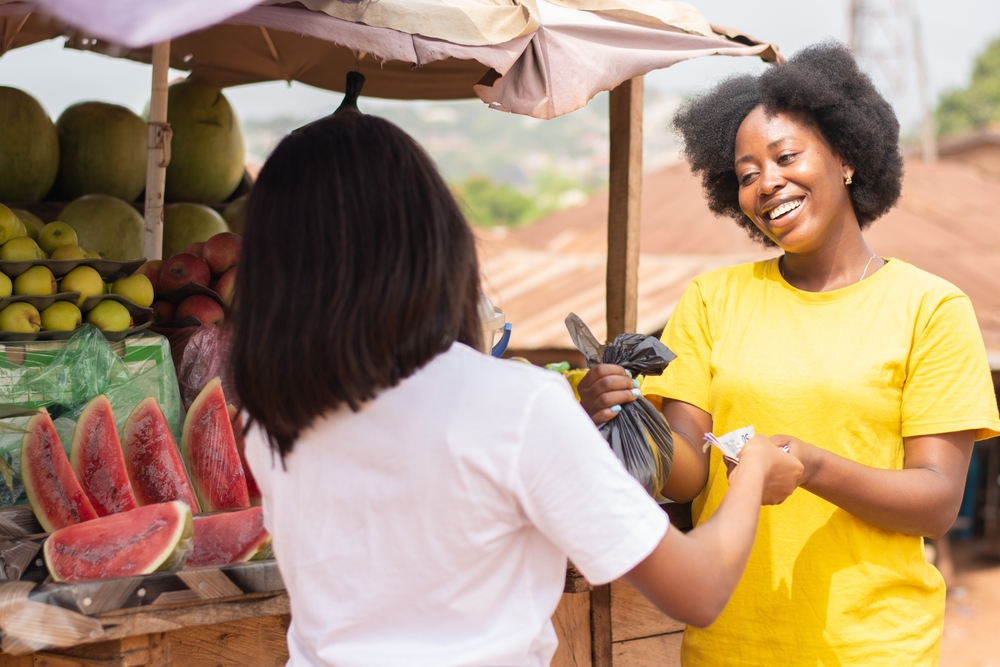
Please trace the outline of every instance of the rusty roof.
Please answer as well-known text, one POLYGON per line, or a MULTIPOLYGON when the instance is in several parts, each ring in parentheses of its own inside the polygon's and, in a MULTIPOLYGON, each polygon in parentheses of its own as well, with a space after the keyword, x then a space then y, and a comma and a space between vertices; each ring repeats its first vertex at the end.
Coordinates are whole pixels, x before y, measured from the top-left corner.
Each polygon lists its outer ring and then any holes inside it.
MULTIPOLYGON (((864 233, 870 246, 882 256, 899 258, 951 281, 968 295, 973 302, 994 370, 1000 368, 1000 180, 989 178, 973 167, 946 159, 930 165, 913 158, 907 162, 901 203, 864 233)), ((597 195, 578 208, 558 212, 530 226, 507 233, 483 231, 478 234, 485 289, 513 324, 511 347, 525 349, 573 347, 562 321, 568 312, 577 312, 602 340, 606 331, 604 317, 607 192, 597 195)), ((713 268, 774 256, 777 251, 756 245, 734 222, 714 216, 708 209, 698 180, 683 162, 645 177, 643 185, 639 278, 638 329, 649 334, 662 328, 691 278, 713 268)))

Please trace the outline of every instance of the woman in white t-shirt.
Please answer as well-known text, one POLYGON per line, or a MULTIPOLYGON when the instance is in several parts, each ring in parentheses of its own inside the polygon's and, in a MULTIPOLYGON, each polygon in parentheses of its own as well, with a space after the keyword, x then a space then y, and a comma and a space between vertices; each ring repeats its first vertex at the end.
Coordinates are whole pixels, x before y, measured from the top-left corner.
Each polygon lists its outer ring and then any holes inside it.
POLYGON ((354 114, 326 117, 287 136, 265 163, 250 198, 236 301, 232 363, 235 385, 251 424, 246 443, 247 458, 262 491, 265 519, 291 601, 290 666, 478 665, 548 666, 557 644, 550 620, 562 592, 567 556, 594 585, 625 577, 664 611, 685 622, 706 626, 721 612, 747 561, 761 503, 780 503, 795 487, 802 465, 762 437, 747 444, 725 500, 712 520, 688 534, 669 529, 665 515, 617 461, 560 376, 522 364, 497 360, 478 352, 482 334, 477 309, 480 287, 474 236, 428 156, 400 128, 376 117, 354 114))

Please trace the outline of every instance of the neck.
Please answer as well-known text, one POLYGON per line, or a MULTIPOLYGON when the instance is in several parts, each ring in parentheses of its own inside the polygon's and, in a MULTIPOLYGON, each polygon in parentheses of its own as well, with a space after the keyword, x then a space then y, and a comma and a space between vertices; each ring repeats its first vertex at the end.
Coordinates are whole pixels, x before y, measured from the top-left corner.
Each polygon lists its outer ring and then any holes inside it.
POLYGON ((815 252, 793 252, 787 249, 779 261, 779 269, 787 282, 800 290, 814 292, 825 292, 849 286, 873 275, 885 263, 867 245, 859 231, 854 238, 841 239, 835 243, 828 242, 815 252))

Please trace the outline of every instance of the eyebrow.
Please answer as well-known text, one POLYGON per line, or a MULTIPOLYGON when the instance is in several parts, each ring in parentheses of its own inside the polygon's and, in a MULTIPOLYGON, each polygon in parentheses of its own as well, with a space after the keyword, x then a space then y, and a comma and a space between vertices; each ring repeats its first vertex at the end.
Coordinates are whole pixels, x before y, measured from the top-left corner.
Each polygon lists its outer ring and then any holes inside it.
MULTIPOLYGON (((774 148, 778 145, 784 142, 793 140, 793 137, 783 137, 769 143, 766 148, 770 150, 774 148)), ((741 164, 745 162, 752 161, 753 157, 749 154, 747 154, 737 159, 735 164, 737 165, 741 164)))

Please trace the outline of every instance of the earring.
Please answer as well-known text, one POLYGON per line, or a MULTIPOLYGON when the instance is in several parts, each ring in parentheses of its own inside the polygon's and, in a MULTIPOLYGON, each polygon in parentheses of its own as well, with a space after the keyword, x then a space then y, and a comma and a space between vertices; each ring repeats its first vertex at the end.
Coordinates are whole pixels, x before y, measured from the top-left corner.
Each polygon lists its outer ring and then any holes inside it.
POLYGON ((852 179, 851 175, 847 175, 844 181, 845 185, 849 185, 852 184, 852 179))

